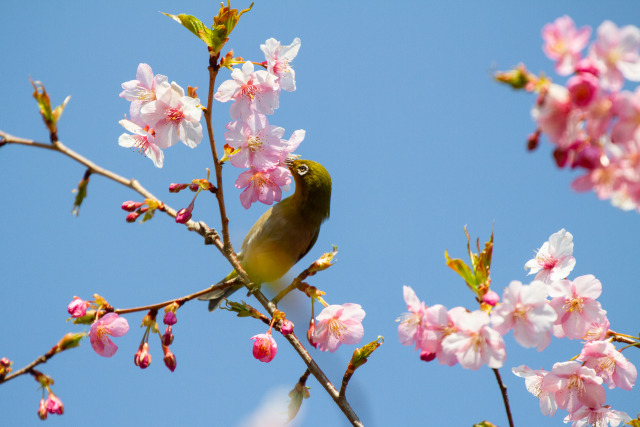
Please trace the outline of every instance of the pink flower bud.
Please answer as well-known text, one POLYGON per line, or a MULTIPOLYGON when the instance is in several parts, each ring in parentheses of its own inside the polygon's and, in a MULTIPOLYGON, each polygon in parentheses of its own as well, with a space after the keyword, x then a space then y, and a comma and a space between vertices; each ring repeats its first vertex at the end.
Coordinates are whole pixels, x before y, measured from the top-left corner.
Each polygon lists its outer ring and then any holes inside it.
POLYGON ((294 324, 290 321, 287 319, 283 319, 280 326, 281 332, 284 335, 288 335, 294 332, 294 324))
POLYGON ((250 338, 255 341, 253 345, 253 356, 257 359, 263 362, 270 362, 275 356, 277 352, 277 345, 270 333, 265 334, 259 334, 250 338))
POLYGON ((317 343, 314 338, 315 330, 315 319, 311 318, 309 325, 309 328, 307 332, 307 337, 309 344, 315 348, 317 348, 317 343))
POLYGON ((48 416, 48 414, 45 403, 45 399, 43 398, 41 398, 38 410, 38 417, 42 420, 46 420, 48 416))
POLYGON ((192 210, 188 210, 187 208, 184 208, 178 211, 175 219, 176 223, 179 223, 184 224, 190 220, 192 216, 192 210))
POLYGON ((422 352, 421 350, 420 358, 422 361, 429 362, 435 359, 436 355, 435 351, 434 353, 428 352, 423 350, 422 352))
POLYGON ((62 415, 64 411, 64 407, 60 399, 51 392, 50 391, 48 397, 45 403, 45 407, 47 412, 53 414, 57 414, 62 415))
POLYGON ((176 369, 177 363, 175 356, 169 349, 167 346, 163 346, 164 358, 163 357, 164 362, 168 369, 172 372, 176 369))
POLYGON ((162 341, 163 345, 168 346, 172 344, 174 337, 172 333, 172 326, 168 325, 165 332, 162 337, 162 341))
POLYGON ((493 307, 494 306, 500 301, 500 297, 499 296, 495 291, 491 290, 484 294, 486 295, 483 295, 483 302, 493 307))
POLYGON ((172 193, 177 193, 183 189, 185 188, 184 185, 185 184, 172 183, 169 187, 169 192, 172 193))
POLYGON ((149 346, 147 342, 143 342, 145 343, 141 344, 138 350, 134 356, 134 363, 142 369, 146 369, 150 365, 151 361, 151 356, 149 352, 149 346))
POLYGON ((166 312, 163 318, 163 323, 167 325, 173 325, 177 323, 177 318, 174 312, 173 311, 170 311, 166 312))
POLYGON ((126 211, 131 212, 135 211, 137 209, 144 204, 141 202, 139 202, 127 201, 122 204, 121 208, 126 211))
POLYGON ((88 303, 76 296, 74 298, 68 306, 68 312, 71 316, 75 318, 85 316, 88 304, 88 303))
POLYGON ((190 186, 189 184, 189 189, 193 192, 199 191, 197 190, 200 188, 198 184, 191 184, 190 186))
POLYGON ((592 74, 588 73, 584 73, 573 76, 567 81, 567 88, 570 94, 571 102, 577 107, 583 108, 587 107, 597 98, 600 87, 600 82, 598 78, 592 74))
POLYGON ((127 214, 126 221, 130 223, 131 223, 136 221, 139 215, 139 213, 135 212, 133 212, 128 215, 127 214))

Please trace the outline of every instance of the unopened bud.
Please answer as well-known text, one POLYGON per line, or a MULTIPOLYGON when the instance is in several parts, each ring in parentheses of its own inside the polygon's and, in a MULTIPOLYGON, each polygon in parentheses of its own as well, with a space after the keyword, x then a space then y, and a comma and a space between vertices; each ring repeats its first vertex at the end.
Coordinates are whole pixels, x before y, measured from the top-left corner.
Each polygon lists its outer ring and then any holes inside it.
POLYGON ((133 212, 129 214, 128 214, 126 218, 126 221, 130 223, 132 223, 136 221, 140 214, 137 212, 133 212))
POLYGON ((177 224, 178 223, 184 224, 186 223, 191 219, 192 215, 192 210, 188 210, 187 208, 183 208, 177 212, 175 220, 177 224))
POLYGON ((307 338, 309 343, 315 348, 317 348, 317 343, 314 338, 315 326, 315 319, 311 318, 309 323, 309 327, 307 333, 307 338))
POLYGON ((48 416, 48 413, 45 404, 45 399, 43 398, 41 398, 38 410, 38 417, 42 420, 46 420, 48 416))
POLYGON ((162 336, 162 341, 163 345, 168 346, 172 344, 173 342, 174 336, 172 333, 172 326, 167 326, 165 332, 162 336))
POLYGON ((163 359, 165 364, 170 371, 173 372, 175 371, 177 364, 176 358, 175 356, 170 350, 168 346, 163 346, 164 357, 163 359))
POLYGON ((126 211, 128 212, 132 212, 139 208, 144 203, 140 202, 127 201, 122 204, 121 208, 126 211))
POLYGON ((138 366, 142 369, 146 369, 150 365, 151 361, 151 356, 149 352, 149 346, 147 342, 143 342, 140 346, 138 350, 134 356, 134 362, 136 366, 138 366))
POLYGON ((288 335, 294 332, 294 325, 291 321, 287 319, 283 319, 280 326, 281 333, 284 335, 288 335))

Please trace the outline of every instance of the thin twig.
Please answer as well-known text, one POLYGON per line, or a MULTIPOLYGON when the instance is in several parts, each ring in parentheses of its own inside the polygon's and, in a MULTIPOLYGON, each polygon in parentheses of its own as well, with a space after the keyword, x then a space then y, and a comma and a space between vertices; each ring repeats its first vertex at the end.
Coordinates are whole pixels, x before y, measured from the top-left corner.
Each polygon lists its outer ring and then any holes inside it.
MULTIPOLYGON (((42 143, 22 138, 16 137, 0 130, 0 138, 7 144, 16 144, 39 148, 44 148, 50 150, 57 151, 67 156, 88 168, 92 174, 96 174, 101 175, 118 183, 132 189, 147 199, 151 199, 160 200, 144 187, 136 179, 128 179, 117 174, 100 166, 64 145, 63 143, 57 140, 50 144, 42 143)), ((211 236, 215 231, 211 229, 202 221, 198 222, 190 220, 185 224, 190 231, 194 231, 204 237, 211 236)), ((175 219, 177 211, 169 206, 165 204, 165 212, 175 219)))
POLYGON ((222 227, 222 236, 226 253, 232 253, 233 249, 231 244, 228 225, 229 220, 226 214, 226 209, 224 201, 224 195, 222 179, 222 167, 218 155, 214 137, 212 121, 213 93, 215 82, 219 68, 217 61, 217 57, 210 57, 209 76, 209 84, 207 106, 204 116, 206 124, 214 165, 216 176, 216 182, 217 190, 216 195, 218 202, 222 227))
POLYGON ((32 362, 24 367, 8 375, 4 378, 0 379, 0 385, 12 379, 17 377, 28 373, 32 373, 34 368, 39 365, 46 363, 50 359, 56 354, 61 352, 58 343, 46 353, 42 355, 37 358, 32 362))
POLYGON ((514 427, 514 425, 510 408, 507 392, 507 388, 502 381, 500 374, 498 369, 493 369, 495 375, 501 391, 503 400, 509 423, 509 427, 514 427))
POLYGON ((136 312, 152 310, 158 310, 166 306, 175 302, 179 302, 181 304, 191 300, 215 290, 224 290, 236 284, 239 280, 238 277, 227 281, 222 282, 192 294, 180 298, 174 299, 160 303, 145 306, 123 309, 115 309, 113 312, 120 315, 136 312))

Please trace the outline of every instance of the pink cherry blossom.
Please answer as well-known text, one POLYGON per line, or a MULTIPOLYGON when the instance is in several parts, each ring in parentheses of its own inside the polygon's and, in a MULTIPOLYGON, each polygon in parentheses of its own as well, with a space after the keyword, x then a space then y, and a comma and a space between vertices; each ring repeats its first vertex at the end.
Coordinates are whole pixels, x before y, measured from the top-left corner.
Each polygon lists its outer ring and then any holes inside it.
POLYGON ((489 326, 490 319, 488 314, 478 310, 470 313, 466 312, 460 318, 458 323, 459 331, 445 337, 442 342, 442 348, 445 353, 455 353, 460 364, 466 369, 478 370, 484 363, 495 369, 502 367, 506 358, 506 354, 504 342, 501 335, 489 326))
POLYGON ((137 122, 140 118, 140 110, 143 105, 156 99, 156 89, 161 83, 169 81, 167 77, 159 74, 154 76, 151 68, 148 64, 140 63, 137 70, 136 79, 122 83, 123 90, 119 96, 124 98, 132 103, 130 107, 130 115, 132 120, 137 122))
POLYGON ((540 280, 546 283, 552 281, 566 278, 573 269, 575 265, 575 259, 572 255, 573 251, 573 238, 572 234, 563 229, 551 235, 538 251, 535 258, 532 259, 525 264, 525 269, 530 269, 528 275, 536 273, 535 280, 540 280))
POLYGON ((115 313, 111 312, 106 314, 92 324, 89 335, 91 344, 94 350, 100 355, 104 357, 110 357, 114 355, 118 348, 111 340, 109 336, 119 337, 125 335, 129 329, 128 321, 124 318, 120 317, 115 313))
POLYGON ((574 106, 580 108, 587 108, 597 99, 600 89, 599 79, 591 73, 581 73, 570 78, 567 82, 567 88, 569 92, 571 101, 574 106))
POLYGON ((235 101, 230 110, 231 118, 235 120, 238 119, 245 119, 250 115, 254 113, 265 114, 272 114, 274 110, 278 108, 279 104, 278 100, 280 89, 273 75, 264 70, 254 71, 254 67, 252 63, 247 61, 243 64, 242 69, 234 69, 231 75, 232 79, 224 81, 220 86, 214 96, 215 99, 221 102, 226 102, 230 100, 235 101))
POLYGON ((296 87, 295 78, 295 72, 290 65, 291 61, 296 57, 301 46, 301 40, 296 37, 293 41, 291 45, 286 46, 282 46, 281 43, 273 38, 268 39, 265 44, 260 46, 265 55, 267 66, 267 71, 278 77, 278 83, 283 91, 295 91, 296 87))
POLYGON ((167 148, 181 141, 191 148, 197 147, 203 136, 201 122, 202 111, 199 99, 186 96, 182 87, 175 83, 162 82, 156 89, 157 99, 142 106, 141 111, 141 119, 155 129, 156 144, 161 148, 167 148))
POLYGON ((565 15, 556 19, 553 23, 547 24, 542 28, 542 37, 545 42, 542 49, 549 58, 556 61, 556 70, 559 75, 568 75, 572 73, 581 56, 580 53, 586 46, 589 40, 591 33, 591 28, 586 26, 577 31, 574 21, 570 17, 565 15))
POLYGON ((584 366, 594 369, 597 375, 603 379, 604 383, 608 385, 610 389, 617 387, 626 390, 631 390, 635 383, 637 376, 637 371, 634 365, 625 358, 615 347, 610 341, 593 341, 585 344, 580 355, 576 360, 584 362, 584 366))
POLYGON ((284 134, 284 128, 269 125, 266 115, 254 113, 249 116, 246 120, 240 120, 231 122, 226 125, 225 139, 228 145, 235 149, 239 149, 239 151, 230 157, 231 164, 236 167, 243 168, 252 167, 258 169, 269 169, 279 165, 281 153, 286 146, 286 141, 280 140, 284 134))
POLYGON ((279 166, 272 169, 251 169, 240 174, 235 183, 236 188, 244 189, 240 196, 242 206, 248 209, 252 203, 259 201, 268 205, 281 200, 282 194, 282 186, 288 186, 291 182, 291 175, 288 169, 284 167, 279 166))
POLYGON ((530 393, 539 398, 541 411, 544 415, 551 416, 555 415, 558 407, 555 398, 554 394, 547 391, 542 388, 542 384, 543 378, 549 373, 543 369, 538 370, 534 370, 524 365, 512 368, 512 372, 516 375, 525 379, 525 386, 530 393))
POLYGON ((505 289, 502 297, 503 302, 492 311, 491 318, 493 328, 504 336, 509 330, 514 329, 514 337, 518 343, 524 347, 537 347, 538 351, 543 350, 548 344, 550 340, 550 332, 557 317, 555 310, 547 302, 547 285, 540 281, 535 281, 529 285, 524 285, 518 281, 513 281, 505 289))
POLYGON ((48 397, 45 403, 45 408, 48 413, 62 415, 64 412, 64 407, 62 401, 55 395, 51 392, 49 392, 48 397))
POLYGON ((491 290, 490 290, 482 296, 482 302, 488 305, 493 307, 497 305, 500 301, 500 297, 495 291, 491 290))
POLYGON ((608 405, 603 405, 605 406, 595 408, 583 407, 565 417, 564 421, 565 423, 572 422, 572 427, 605 427, 610 426, 615 427, 620 425, 620 423, 626 423, 632 420, 625 412, 614 410, 608 405))
POLYGON ((558 317, 555 323, 559 328, 554 330, 554 334, 560 338, 564 336, 570 339, 582 339, 588 331, 591 324, 595 322, 601 322, 607 312, 601 308, 600 303, 596 300, 602 292, 602 284, 592 275, 585 275, 576 278, 574 281, 564 280, 553 282, 549 288, 549 295, 552 299, 550 304, 557 313, 558 317))
POLYGON ((593 369, 582 366, 580 362, 571 361, 555 363, 551 371, 542 380, 542 390, 555 394, 555 400, 559 408, 564 409, 572 413, 584 406, 591 407, 598 407, 605 403, 606 399, 606 394, 602 384, 602 378, 598 377, 593 369))
POLYGON ((611 140, 614 142, 628 142, 632 140, 640 142, 640 86, 633 93, 626 91, 620 92, 614 99, 614 103, 613 107, 618 117, 618 119, 614 125, 611 132, 611 140))
POLYGON ((403 294, 407 307, 408 312, 399 317, 396 321, 400 322, 398 326, 398 331, 399 339, 402 345, 413 345, 415 342, 416 350, 420 348, 425 330, 426 323, 425 312, 426 308, 425 303, 420 301, 411 287, 407 286, 403 286, 403 294))
POLYGON ((88 305, 89 307, 89 302, 84 301, 78 297, 74 296, 73 300, 68 306, 68 312, 72 317, 76 318, 84 316, 86 313, 88 305))
POLYGON ((637 27, 630 25, 619 28, 613 22, 606 20, 597 29, 597 40, 592 44, 589 54, 599 68, 602 86, 613 91, 618 91, 624 86, 624 78, 633 81, 640 81, 640 57, 639 53, 640 43, 640 31, 637 27))
POLYGON ((320 314, 316 317, 316 324, 313 338, 319 350, 333 352, 342 344, 356 344, 360 342, 364 334, 364 330, 362 325, 362 321, 365 316, 365 312, 359 304, 347 303, 342 305, 330 305, 324 308, 320 314))
POLYGON ((273 360, 277 352, 277 343, 269 332, 265 334, 259 334, 252 337, 251 336, 251 340, 255 340, 253 346, 253 356, 257 359, 263 362, 267 363, 273 360))
POLYGON ((610 324, 605 315, 604 318, 597 322, 594 322, 589 325, 588 329, 583 338, 586 341, 599 341, 605 339, 610 326, 610 324))
POLYGON ((569 123, 569 115, 572 110, 570 94, 565 87, 555 84, 551 84, 543 95, 539 103, 533 109, 531 113, 541 131, 548 137, 551 142, 564 146, 571 144, 574 141, 567 141, 566 135, 569 123))
POLYGON ((463 307, 455 307, 449 310, 439 304, 430 306, 426 309, 425 314, 426 320, 424 334, 420 347, 425 351, 429 353, 435 353, 440 364, 445 365, 452 366, 458 363, 458 359, 455 351, 445 351, 442 346, 442 342, 446 337, 459 331, 458 325, 460 321, 469 312, 463 307))
POLYGON ((128 131, 133 133, 133 135, 123 133, 118 140, 118 144, 123 147, 136 149, 152 160, 155 166, 162 169, 164 159, 164 155, 162 151, 155 141, 154 131, 147 128, 146 129, 131 121, 125 119, 118 122, 128 131))

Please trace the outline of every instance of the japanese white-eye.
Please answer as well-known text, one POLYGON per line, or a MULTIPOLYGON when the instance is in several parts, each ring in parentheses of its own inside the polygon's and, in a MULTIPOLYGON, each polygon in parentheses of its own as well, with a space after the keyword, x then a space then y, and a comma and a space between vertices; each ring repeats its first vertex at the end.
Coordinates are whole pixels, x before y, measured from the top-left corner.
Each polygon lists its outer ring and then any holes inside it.
MULTIPOLYGON (((302 258, 307 254, 314 245, 318 237, 321 224, 330 216, 331 178, 325 167, 316 162, 298 159, 286 162, 295 180, 295 193, 276 204, 264 213, 250 229, 243 242, 237 259, 255 285, 276 280, 282 277, 302 258)), ((215 310, 223 300, 242 287, 235 286, 221 291, 213 291, 200 297, 199 300, 209 300, 209 311, 215 310)), ((222 280, 225 281, 238 276, 235 270, 222 280)))

